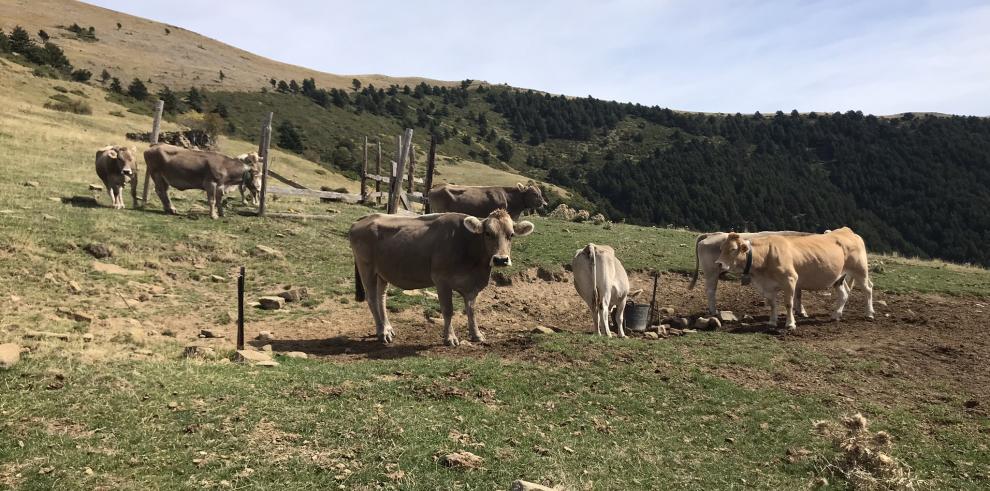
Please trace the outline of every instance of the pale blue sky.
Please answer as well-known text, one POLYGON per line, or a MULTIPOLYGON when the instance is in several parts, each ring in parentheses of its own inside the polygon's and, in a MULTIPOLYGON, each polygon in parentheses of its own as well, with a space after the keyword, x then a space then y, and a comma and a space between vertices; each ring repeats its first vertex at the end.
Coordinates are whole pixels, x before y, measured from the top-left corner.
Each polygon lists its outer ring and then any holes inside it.
POLYGON ((329 1, 89 0, 94 4, 182 27, 267 57, 327 72, 346 74, 375 73, 453 80, 471 78, 564 94, 636 102, 685 110, 718 112, 829 111, 856 109, 877 115, 920 110, 990 116, 990 2, 969 0, 783 1, 663 1, 446 1, 398 2, 369 0, 329 1))

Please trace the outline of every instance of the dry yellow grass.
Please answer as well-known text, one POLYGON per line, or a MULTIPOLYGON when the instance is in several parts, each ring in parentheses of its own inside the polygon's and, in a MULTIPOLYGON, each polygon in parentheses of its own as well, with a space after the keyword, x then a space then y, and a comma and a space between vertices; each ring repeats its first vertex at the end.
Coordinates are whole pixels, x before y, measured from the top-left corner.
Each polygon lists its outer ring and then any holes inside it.
POLYGON ((414 85, 423 81, 441 85, 454 83, 415 77, 389 77, 382 75, 341 75, 325 73, 268 59, 181 28, 74 1, 64 0, 0 0, 0 27, 8 33, 16 24, 24 27, 32 34, 44 28, 65 51, 74 66, 88 69, 98 75, 105 68, 123 80, 129 80, 135 77, 176 88, 186 88, 193 85, 213 89, 256 91, 269 85, 269 78, 301 80, 313 77, 319 87, 350 88, 352 79, 357 78, 366 85, 387 86, 393 84, 414 85), (74 35, 56 27, 60 25, 70 25, 75 22, 84 27, 94 26, 99 42, 86 42, 75 39, 74 35), (227 77, 221 83, 217 77, 221 69, 227 77), (115 25, 119 22, 124 26, 119 31, 115 25), (166 27, 172 32, 167 36, 166 27))

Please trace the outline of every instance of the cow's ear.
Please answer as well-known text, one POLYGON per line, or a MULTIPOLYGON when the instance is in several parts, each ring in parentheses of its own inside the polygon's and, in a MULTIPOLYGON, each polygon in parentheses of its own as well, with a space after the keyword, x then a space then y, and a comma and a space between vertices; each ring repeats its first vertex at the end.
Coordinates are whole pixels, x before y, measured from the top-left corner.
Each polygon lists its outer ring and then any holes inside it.
POLYGON ((528 235, 533 232, 535 228, 534 224, 528 221, 523 221, 514 224, 514 232, 516 236, 524 236, 528 235))
POLYGON ((117 151, 114 149, 109 149, 106 154, 110 159, 117 159, 118 155, 117 151))
POLYGON ((742 253, 748 253, 750 249, 750 246, 748 242, 741 242, 739 250, 742 253))
POLYGON ((471 216, 467 216, 463 222, 465 227, 471 232, 477 234, 482 234, 482 222, 478 218, 471 216))
POLYGON ((526 189, 525 188, 525 186, 521 183, 517 183, 516 185, 517 189, 522 190, 526 189))

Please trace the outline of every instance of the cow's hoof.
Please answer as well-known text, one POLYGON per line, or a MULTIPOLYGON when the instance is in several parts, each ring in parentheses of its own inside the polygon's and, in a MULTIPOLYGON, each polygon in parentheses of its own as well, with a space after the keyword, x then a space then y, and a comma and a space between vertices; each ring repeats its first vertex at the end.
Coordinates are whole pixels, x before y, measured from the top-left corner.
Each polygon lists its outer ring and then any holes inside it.
POLYGON ((801 310, 798 314, 801 318, 809 318, 809 314, 805 311, 801 310))
POLYGON ((866 320, 870 321, 874 321, 875 319, 875 318, 874 314, 870 314, 866 315, 866 320))
POLYGON ((378 335, 378 340, 385 344, 390 344, 394 341, 395 335, 394 331, 390 328, 387 328, 383 333, 378 335))
POLYGON ((444 342, 445 345, 450 347, 454 347, 458 346, 460 342, 458 338, 457 337, 452 335, 452 336, 447 337, 444 342))
POLYGON ((796 323, 792 324, 790 324, 786 325, 787 332, 788 331, 792 331, 796 330, 796 323))
POLYGON ((470 341, 476 343, 482 343, 486 342, 486 338, 482 333, 478 332, 479 333, 472 333, 470 336, 470 341))

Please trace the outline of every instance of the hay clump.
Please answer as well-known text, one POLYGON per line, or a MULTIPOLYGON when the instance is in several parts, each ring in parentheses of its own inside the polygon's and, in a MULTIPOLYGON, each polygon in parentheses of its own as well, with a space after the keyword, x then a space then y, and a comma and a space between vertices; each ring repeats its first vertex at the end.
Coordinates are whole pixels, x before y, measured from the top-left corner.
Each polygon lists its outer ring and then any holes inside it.
POLYGON ((914 476, 909 466, 892 456, 893 446, 893 437, 885 431, 870 432, 868 420, 859 412, 854 415, 842 418, 838 423, 831 421, 818 421, 813 424, 815 433, 831 442, 835 452, 832 456, 823 458, 822 473, 845 479, 853 490, 913 490, 922 488, 923 481, 914 476))

